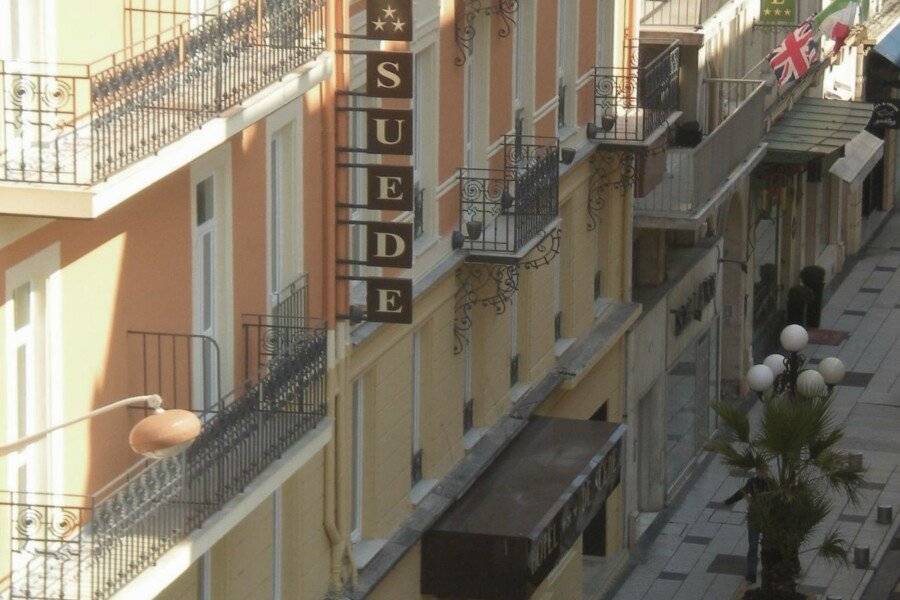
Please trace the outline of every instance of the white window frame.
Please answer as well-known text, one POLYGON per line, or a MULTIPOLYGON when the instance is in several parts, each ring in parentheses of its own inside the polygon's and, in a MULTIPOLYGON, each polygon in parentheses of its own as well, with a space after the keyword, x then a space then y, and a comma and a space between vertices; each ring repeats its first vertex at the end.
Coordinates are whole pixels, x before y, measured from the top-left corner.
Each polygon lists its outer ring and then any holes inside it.
POLYGON ((280 486, 272 495, 272 572, 272 600, 282 600, 283 592, 283 577, 282 573, 283 567, 283 492, 280 486))
POLYGON ((304 272, 303 251, 303 173, 300 148, 302 140, 302 99, 298 99, 272 114, 266 121, 266 138, 267 256, 267 285, 269 293, 269 307, 273 308, 279 299, 277 295, 304 272))
POLYGON ((432 167, 436 135, 432 135, 433 125, 436 121, 434 112, 437 84, 435 80, 436 67, 435 60, 437 52, 436 44, 432 42, 415 52, 413 56, 413 97, 411 105, 413 112, 414 130, 413 159, 414 194, 423 191, 422 212, 422 234, 415 238, 416 242, 434 237, 434 219, 430 209, 429 192, 433 185, 433 179, 430 175, 432 167))
MULTIPOLYGON (((190 206, 192 241, 192 333, 206 335, 209 330, 203 327, 202 316, 202 301, 203 283, 200 276, 202 272, 202 238, 205 233, 214 231, 211 266, 213 266, 212 310, 213 318, 211 331, 219 349, 219 376, 218 389, 214 391, 213 402, 217 401, 223 390, 234 388, 233 355, 233 266, 231 180, 231 160, 230 145, 226 144, 194 162, 191 168, 190 206), (199 183, 212 177, 214 203, 213 218, 202 226, 197 226, 197 190, 199 183)), ((202 387, 196 378, 192 386, 192 403, 195 409, 203 407, 202 387)), ((202 365, 202 355, 203 343, 196 340, 193 344, 192 360, 194 365, 202 365)), ((202 369, 194 369, 194 373, 202 373, 202 369)))
POLYGON ((471 52, 464 66, 464 133, 463 163, 465 167, 471 168, 475 167, 477 158, 475 150, 476 138, 476 110, 473 108, 476 103, 476 70, 474 52, 471 52))
POLYGON ((364 458, 364 420, 365 416, 364 405, 364 395, 363 378, 359 378, 352 383, 352 413, 353 417, 352 428, 351 499, 351 543, 355 544, 363 540, 363 524, 364 458))
MULTIPOLYGON (((421 426, 422 396, 421 374, 422 376, 421 361, 422 347, 421 330, 413 331, 412 338, 412 382, 411 405, 411 457, 418 453, 422 449, 421 426)), ((419 482, 413 482, 414 485, 419 482)))
MULTIPOLYGON (((5 275, 5 332, 7 418, 6 439, 11 442, 20 437, 21 429, 30 434, 62 422, 64 417, 62 374, 62 287, 60 267, 60 245, 55 243, 8 269, 5 275), (26 369, 31 377, 24 410, 26 423, 20 428, 18 394, 18 349, 26 345, 26 369), (28 284, 29 322, 19 329, 15 328, 15 291, 28 284)), ((46 438, 10 455, 7 473, 8 489, 21 492, 56 493, 62 490, 63 481, 64 431, 58 430, 46 438), (37 474, 34 469, 25 469, 25 489, 21 489, 19 480, 20 468, 41 461, 46 462, 37 474)))

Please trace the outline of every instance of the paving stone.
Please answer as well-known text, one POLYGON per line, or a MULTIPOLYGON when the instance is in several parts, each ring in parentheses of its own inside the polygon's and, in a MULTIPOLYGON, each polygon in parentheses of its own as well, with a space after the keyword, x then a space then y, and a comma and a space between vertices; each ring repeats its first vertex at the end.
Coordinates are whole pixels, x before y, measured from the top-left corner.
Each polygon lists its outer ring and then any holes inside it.
POLYGON ((684 581, 687 577, 687 573, 680 573, 667 571, 664 571, 659 575, 658 579, 676 581, 684 581))
POLYGON ((746 555, 738 555, 718 554, 707 568, 707 572, 719 574, 744 575, 746 571, 746 555))

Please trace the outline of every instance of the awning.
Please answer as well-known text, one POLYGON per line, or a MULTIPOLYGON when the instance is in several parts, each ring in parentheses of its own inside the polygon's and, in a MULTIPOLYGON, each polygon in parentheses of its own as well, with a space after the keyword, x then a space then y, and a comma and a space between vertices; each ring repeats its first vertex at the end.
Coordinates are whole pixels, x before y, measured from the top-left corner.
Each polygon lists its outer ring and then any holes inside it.
POLYGON ((885 58, 896 66, 900 68, 900 24, 891 29, 874 47, 873 50, 885 58))
POLYGON ((830 168, 830 172, 851 185, 859 184, 871 171, 884 154, 884 141, 866 131, 862 131, 858 134, 845 145, 844 156, 836 161, 830 168))
POLYGON ((815 157, 826 156, 838 151, 855 136, 866 128, 872 114, 873 104, 802 97, 793 106, 767 133, 765 140, 768 144, 768 153, 767 162, 806 162, 815 157))
POLYGON ((421 593, 441 597, 516 600, 527 599, 585 529, 619 481, 622 461, 622 442, 625 426, 613 423, 541 417, 533 420, 466 493, 425 535, 422 546, 421 593))

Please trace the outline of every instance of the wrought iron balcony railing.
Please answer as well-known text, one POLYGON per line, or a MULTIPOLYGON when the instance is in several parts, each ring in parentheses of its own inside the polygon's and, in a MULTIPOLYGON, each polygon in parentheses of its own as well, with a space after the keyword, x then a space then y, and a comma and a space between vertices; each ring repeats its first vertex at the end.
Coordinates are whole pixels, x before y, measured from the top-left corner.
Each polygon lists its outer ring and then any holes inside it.
POLYGON ((649 141, 653 134, 658 131, 679 108, 680 49, 676 41, 644 66, 617 67, 597 66, 594 70, 595 121, 588 125, 588 137, 603 142, 619 143, 624 142, 636 143, 649 141))
POLYGON ((0 181, 91 185, 162 149, 315 58, 325 49, 325 0, 239 0, 230 9, 187 19, 166 31, 91 64, 48 64, 20 61, 0 60, 0 99, 3 123, 0 135, 0 181))
MULTIPOLYGON (((181 455, 157 461, 143 460, 90 498, 12 492, 0 503, 9 513, 11 558, 8 597, 12 600, 102 600, 110 598, 244 490, 260 474, 326 416, 326 332, 322 325, 282 310, 273 315, 244 315, 246 370, 253 376, 244 387, 223 397, 207 410, 199 410, 204 428, 195 443, 181 455)), ((144 372, 162 369, 168 378, 191 370, 159 366, 145 367, 144 372)), ((165 352, 155 352, 147 361, 164 363, 172 358, 165 352)))
POLYGON ((504 167, 500 169, 485 169, 463 168, 459 169, 460 191, 460 228, 463 248, 475 253, 517 254, 538 236, 558 217, 559 158, 558 138, 506 135, 504 139, 504 167))

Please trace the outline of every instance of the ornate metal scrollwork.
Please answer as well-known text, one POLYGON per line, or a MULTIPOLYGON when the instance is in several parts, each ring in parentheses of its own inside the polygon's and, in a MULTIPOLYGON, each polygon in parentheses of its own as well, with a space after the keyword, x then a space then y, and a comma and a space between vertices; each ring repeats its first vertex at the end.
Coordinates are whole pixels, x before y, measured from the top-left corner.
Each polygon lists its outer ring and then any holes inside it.
POLYGON ((497 315, 503 314, 512 298, 518 290, 519 268, 518 264, 486 263, 469 263, 464 267, 456 271, 458 286, 455 301, 454 334, 454 354, 460 354, 468 342, 467 332, 471 329, 471 310, 476 304, 486 307, 491 306, 497 315))
POLYGON ((634 184, 637 176, 635 162, 635 157, 632 152, 624 151, 604 152, 600 151, 590 157, 591 171, 587 203, 588 217, 587 228, 589 232, 594 230, 600 225, 600 216, 605 207, 608 195, 614 190, 625 191, 634 184))
POLYGON ((504 38, 509 36, 515 23, 515 15, 518 9, 518 0, 456 0, 457 6, 455 36, 458 52, 454 62, 458 66, 464 65, 471 51, 476 33, 475 22, 479 15, 499 15, 502 19, 502 23, 497 32, 498 37, 504 38))
POLYGON ((557 227, 540 241, 535 247, 540 256, 520 263, 521 268, 528 270, 536 269, 549 264, 559 253, 561 238, 561 228, 557 227))

